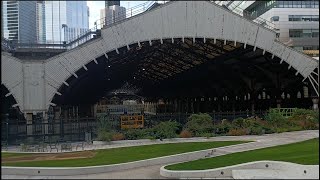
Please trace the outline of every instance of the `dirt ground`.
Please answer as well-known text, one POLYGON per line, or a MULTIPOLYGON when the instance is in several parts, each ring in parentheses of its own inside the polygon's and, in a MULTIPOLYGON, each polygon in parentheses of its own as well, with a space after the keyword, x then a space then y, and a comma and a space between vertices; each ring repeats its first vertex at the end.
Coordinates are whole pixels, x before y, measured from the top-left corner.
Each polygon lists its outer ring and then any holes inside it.
POLYGON ((62 153, 48 154, 35 154, 23 156, 13 157, 2 157, 2 163, 13 162, 33 161, 52 160, 59 160, 72 159, 87 158, 91 158, 95 156, 96 152, 90 151, 83 151, 79 152, 62 153))

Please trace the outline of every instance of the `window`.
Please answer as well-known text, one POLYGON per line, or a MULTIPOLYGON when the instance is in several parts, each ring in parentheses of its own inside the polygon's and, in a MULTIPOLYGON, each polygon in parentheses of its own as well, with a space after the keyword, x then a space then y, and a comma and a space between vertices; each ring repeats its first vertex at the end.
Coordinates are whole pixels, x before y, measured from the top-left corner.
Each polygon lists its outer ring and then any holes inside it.
POLYGON ((279 16, 273 16, 272 18, 271 16, 271 21, 279 21, 279 16))
POLYGON ((311 21, 311 16, 301 16, 301 20, 304 21, 311 21))
POLYGON ((301 8, 301 1, 293 1, 293 8, 301 8))
POLYGON ((319 29, 289 29, 289 37, 298 38, 306 38, 319 37, 319 29))
POLYGON ((289 15, 289 21, 319 21, 319 15, 289 15))
POLYGON ((313 17, 312 15, 312 20, 310 21, 319 21, 319 15, 314 15, 313 17))
POLYGON ((283 1, 278 1, 277 3, 279 8, 283 8, 284 6, 284 5, 283 1))
POLYGON ((319 30, 312 30, 312 37, 319 37, 319 30))
POLYGON ((311 29, 305 29, 303 30, 302 31, 302 37, 307 38, 312 37, 312 33, 311 29))

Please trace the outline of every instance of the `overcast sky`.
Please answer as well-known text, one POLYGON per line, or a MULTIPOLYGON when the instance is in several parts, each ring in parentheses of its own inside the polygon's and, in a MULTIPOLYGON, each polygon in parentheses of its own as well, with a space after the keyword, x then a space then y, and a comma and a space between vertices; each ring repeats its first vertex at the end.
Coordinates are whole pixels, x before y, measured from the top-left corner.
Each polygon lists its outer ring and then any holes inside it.
MULTIPOLYGON (((87 5, 89 6, 90 17, 89 18, 89 28, 95 27, 94 26, 94 22, 100 19, 100 9, 103 9, 105 4, 105 1, 87 1, 87 5)), ((121 0, 120 5, 126 8, 127 9, 146 2, 148 1, 122 1, 121 0)))

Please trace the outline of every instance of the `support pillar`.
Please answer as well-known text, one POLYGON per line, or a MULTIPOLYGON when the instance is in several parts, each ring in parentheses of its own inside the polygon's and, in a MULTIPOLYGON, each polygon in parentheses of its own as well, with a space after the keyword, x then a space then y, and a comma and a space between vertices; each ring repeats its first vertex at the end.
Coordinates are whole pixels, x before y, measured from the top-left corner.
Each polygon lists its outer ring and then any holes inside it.
POLYGON ((43 120, 44 126, 43 131, 44 139, 42 140, 48 140, 46 139, 48 134, 49 134, 48 131, 48 114, 45 112, 43 112, 43 120))
POLYGON ((255 113, 255 104, 253 100, 251 104, 251 110, 253 116, 255 113))
MULTIPOLYGON (((59 107, 59 111, 54 111, 54 133, 59 134, 60 134, 60 127, 61 111, 62 111, 61 107, 59 107)), ((66 112, 64 109, 64 115, 65 113, 64 117, 66 120, 66 112)))
POLYGON ((277 104, 277 108, 281 108, 281 102, 282 100, 281 99, 277 99, 276 102, 277 104))
POLYGON ((191 113, 194 113, 194 99, 192 99, 191 102, 191 113))
POLYGON ((316 98, 312 98, 313 106, 313 110, 317 110, 320 108, 318 106, 319 100, 316 96, 316 98))
MULTIPOLYGON (((32 128, 33 114, 31 113, 27 113, 26 115, 26 119, 27 123, 26 121, 27 129, 26 129, 27 131, 27 136, 29 136, 33 135, 33 126, 32 128)), ((27 139, 29 142, 34 140, 33 139, 32 137, 28 137, 27 139)))

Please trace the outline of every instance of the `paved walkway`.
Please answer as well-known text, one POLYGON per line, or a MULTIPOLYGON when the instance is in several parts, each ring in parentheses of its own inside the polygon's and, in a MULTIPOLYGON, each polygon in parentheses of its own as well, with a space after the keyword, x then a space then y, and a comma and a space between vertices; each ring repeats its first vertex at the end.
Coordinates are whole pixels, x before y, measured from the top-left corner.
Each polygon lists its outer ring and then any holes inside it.
MULTIPOLYGON (((228 147, 224 147, 216 148, 216 152, 215 155, 222 155, 231 153, 263 148, 303 141, 314 138, 319 137, 319 130, 311 130, 309 131, 305 131, 289 132, 277 134, 272 134, 260 136, 230 136, 216 137, 208 139, 204 138, 197 140, 200 141, 216 141, 251 140, 255 140, 255 143, 245 144, 241 144, 234 146, 228 147)), ((166 164, 157 165, 151 166, 120 171, 108 173, 93 174, 74 176, 28 176, 6 175, 0 176, 5 179, 55 179, 60 179, 58 178, 66 179, 165 179, 159 175, 161 165, 162 166, 166 164)), ((109 145, 108 148, 138 145, 133 143, 129 144, 113 145, 109 145)), ((165 143, 169 141, 163 141, 161 142, 143 143, 140 145, 148 144, 161 143, 165 143)), ((191 140, 180 140, 184 142, 191 140)), ((191 141, 195 141, 195 139, 191 141)))

